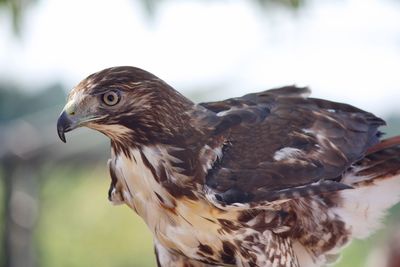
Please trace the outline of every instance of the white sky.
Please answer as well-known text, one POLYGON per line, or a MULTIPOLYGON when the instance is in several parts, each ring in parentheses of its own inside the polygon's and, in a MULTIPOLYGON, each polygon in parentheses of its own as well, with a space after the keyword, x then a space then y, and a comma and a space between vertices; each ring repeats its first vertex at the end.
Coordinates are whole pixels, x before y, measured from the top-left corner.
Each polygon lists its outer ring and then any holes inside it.
POLYGON ((181 92, 186 93, 198 88, 206 90, 219 89, 208 94, 204 100, 236 96, 250 92, 288 84, 310 85, 315 96, 353 104, 381 115, 387 115, 394 110, 399 113, 400 87, 400 4, 393 0, 345 0, 317 1, 308 5, 297 15, 284 10, 265 12, 245 1, 228 0, 215 2, 209 1, 167 1, 160 6, 153 20, 149 20, 142 8, 136 1, 130 0, 105 1, 99 0, 72 1, 40 0, 37 5, 30 9, 25 19, 24 32, 20 41, 14 40, 5 13, 0 14, 0 79, 15 80, 24 85, 39 88, 60 80, 65 84, 67 90, 87 75, 103 68, 118 65, 133 65, 150 71, 168 82, 181 92))

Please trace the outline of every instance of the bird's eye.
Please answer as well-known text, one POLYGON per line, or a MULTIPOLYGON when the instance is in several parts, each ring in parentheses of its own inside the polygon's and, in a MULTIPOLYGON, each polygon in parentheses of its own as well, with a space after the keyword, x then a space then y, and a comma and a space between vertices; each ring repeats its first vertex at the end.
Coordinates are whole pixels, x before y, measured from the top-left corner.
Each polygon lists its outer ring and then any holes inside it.
POLYGON ((102 95, 102 99, 105 104, 109 106, 113 106, 117 104, 120 100, 120 95, 115 91, 109 91, 102 95))

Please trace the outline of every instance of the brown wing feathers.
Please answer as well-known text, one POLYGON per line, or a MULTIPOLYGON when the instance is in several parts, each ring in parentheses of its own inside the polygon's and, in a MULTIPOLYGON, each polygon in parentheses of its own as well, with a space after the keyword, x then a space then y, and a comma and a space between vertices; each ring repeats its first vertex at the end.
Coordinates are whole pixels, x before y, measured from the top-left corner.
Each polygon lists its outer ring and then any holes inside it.
POLYGON ((219 161, 209 172, 206 178, 206 185, 213 190, 218 201, 227 204, 238 202, 242 203, 263 201, 272 201, 276 199, 287 198, 340 190, 350 187, 340 183, 340 177, 352 164, 363 157, 369 147, 379 142, 380 133, 377 127, 384 125, 384 121, 368 113, 349 105, 305 97, 309 92, 308 88, 285 87, 259 93, 246 95, 241 98, 229 99, 225 101, 201 104, 219 117, 212 134, 224 137, 230 144, 219 161))

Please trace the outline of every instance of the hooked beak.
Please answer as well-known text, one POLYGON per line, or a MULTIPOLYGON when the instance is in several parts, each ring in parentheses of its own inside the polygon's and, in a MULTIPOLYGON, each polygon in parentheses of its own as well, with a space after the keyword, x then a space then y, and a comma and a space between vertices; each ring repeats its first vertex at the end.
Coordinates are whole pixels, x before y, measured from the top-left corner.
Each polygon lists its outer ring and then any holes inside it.
POLYGON ((81 126, 87 126, 89 122, 92 122, 105 117, 103 116, 99 116, 88 114, 84 111, 76 112, 76 105, 70 100, 64 108, 58 119, 57 124, 57 129, 58 135, 62 142, 66 143, 65 133, 73 130, 81 126))
POLYGON ((66 111, 63 111, 59 117, 57 123, 57 130, 59 138, 65 143, 66 143, 65 133, 70 131, 74 129, 78 126, 79 123, 71 118, 66 111))

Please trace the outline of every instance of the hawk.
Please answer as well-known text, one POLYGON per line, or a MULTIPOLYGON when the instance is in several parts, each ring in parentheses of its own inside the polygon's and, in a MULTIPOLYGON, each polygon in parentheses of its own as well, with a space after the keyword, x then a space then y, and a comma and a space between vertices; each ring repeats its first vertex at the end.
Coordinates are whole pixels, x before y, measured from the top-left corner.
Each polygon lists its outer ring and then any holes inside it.
POLYGON ((382 132, 377 129, 386 123, 372 114, 349 105, 309 97, 310 89, 289 86, 246 95, 221 101, 195 104, 153 74, 135 67, 113 67, 92 74, 78 84, 69 94, 68 101, 57 122, 58 135, 65 143, 65 133, 81 126, 85 126, 105 134, 111 141, 111 158, 108 163, 111 180, 108 197, 113 204, 126 204, 143 218, 153 235, 158 266, 169 267, 241 266, 246 267, 308 267, 323 266, 336 260, 341 248, 354 238, 364 238, 378 228, 385 211, 400 201, 400 136, 381 141, 382 132))

